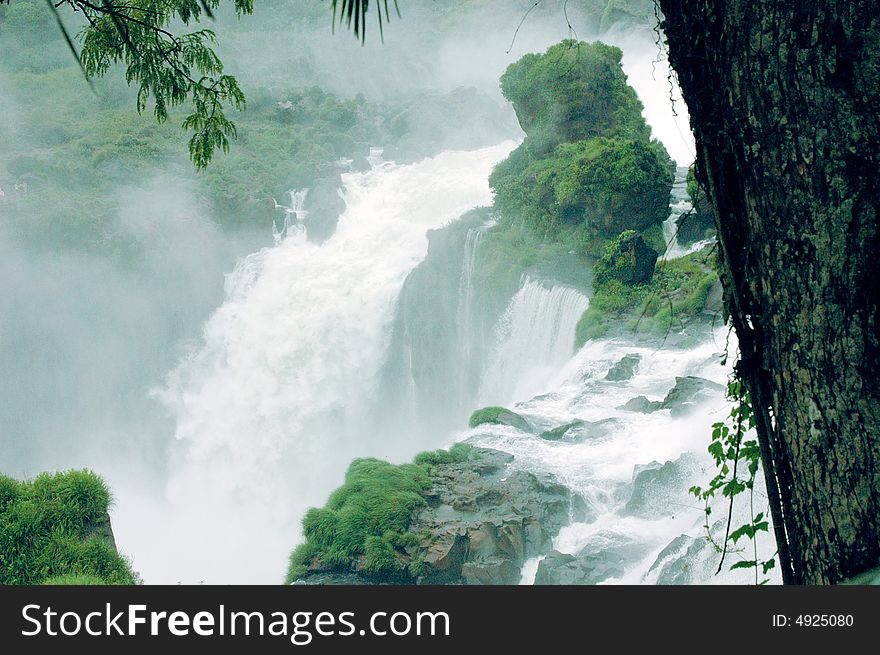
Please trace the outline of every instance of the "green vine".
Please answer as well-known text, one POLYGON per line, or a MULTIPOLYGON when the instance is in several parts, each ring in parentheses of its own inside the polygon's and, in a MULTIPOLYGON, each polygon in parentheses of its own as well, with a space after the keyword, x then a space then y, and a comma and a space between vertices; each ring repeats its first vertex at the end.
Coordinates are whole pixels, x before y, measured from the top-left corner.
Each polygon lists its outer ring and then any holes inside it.
POLYGON ((755 585, 768 583, 767 575, 776 565, 775 554, 765 561, 758 557, 757 537, 760 532, 769 533, 769 520, 766 512, 755 513, 755 484, 760 465, 760 447, 754 435, 754 416, 750 395, 735 368, 729 380, 727 388, 727 398, 734 404, 726 420, 714 424, 708 451, 714 460, 718 471, 706 487, 694 486, 689 489, 690 493, 703 502, 705 519, 704 526, 709 542, 721 556, 716 574, 720 572, 729 553, 736 553, 742 557, 730 566, 730 570, 745 569, 754 569, 755 585), (720 493, 723 498, 728 498, 726 527, 723 540, 719 542, 713 534, 710 525, 712 510, 711 503, 720 493), (750 521, 732 529, 734 503, 737 497, 748 493, 750 521), (737 544, 745 537, 751 542, 751 549, 737 544))

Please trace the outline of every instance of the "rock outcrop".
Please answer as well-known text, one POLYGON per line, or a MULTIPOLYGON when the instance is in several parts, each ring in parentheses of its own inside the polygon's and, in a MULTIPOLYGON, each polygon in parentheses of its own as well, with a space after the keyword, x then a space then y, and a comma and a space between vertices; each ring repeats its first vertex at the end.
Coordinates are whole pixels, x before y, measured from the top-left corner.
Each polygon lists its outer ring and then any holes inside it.
POLYGON ((605 379, 611 381, 625 381, 630 379, 634 376, 642 356, 636 353, 632 353, 624 356, 623 358, 613 365, 606 375, 605 379))
POLYGON ((622 577, 629 566, 644 557, 649 552, 650 544, 635 541, 625 535, 611 531, 599 531, 591 541, 575 555, 553 551, 539 563, 535 579, 535 585, 593 585, 610 579, 622 577))
POLYGON ((652 401, 644 396, 637 396, 618 408, 628 411, 649 413, 663 409, 669 409, 673 415, 684 415, 694 408, 698 400, 707 396, 724 393, 724 386, 699 377, 691 376, 685 377, 676 377, 675 386, 668 392, 663 401, 652 401))
MULTIPOLYGON (((569 522, 574 500, 566 488, 549 479, 541 479, 530 473, 511 467, 513 456, 489 449, 474 448, 470 457, 464 461, 434 465, 431 471, 432 486, 424 492, 426 504, 415 512, 409 530, 417 536, 417 542, 405 549, 408 557, 419 563, 417 576, 410 580, 377 580, 358 571, 316 567, 294 584, 376 584, 381 582, 428 584, 517 584, 520 580, 522 566, 528 558, 547 553, 557 532, 569 522)), ((582 499, 577 499, 575 513, 583 514, 588 509, 582 499)))
POLYGON ((620 427, 621 421, 615 418, 610 418, 597 421, 587 421, 578 419, 540 433, 540 438, 549 441, 564 441, 568 443, 580 443, 590 440, 597 440, 606 438, 616 429, 620 427))
POLYGON ((667 515, 673 515, 682 507, 687 507, 691 499, 686 491, 700 474, 700 459, 692 453, 685 453, 675 460, 664 463, 655 462, 642 466, 636 466, 633 474, 632 493, 624 508, 623 514, 651 519, 667 515))
POLYGON ((561 527, 568 523, 572 500, 567 489, 549 480, 544 480, 524 471, 509 471, 510 455, 479 448, 477 456, 466 462, 439 466, 432 471, 433 486, 426 496, 429 505, 416 515, 411 528, 420 538, 418 549, 423 560, 422 574, 417 581, 424 584, 515 584, 519 582, 521 568, 527 558, 548 552, 552 539, 561 527))

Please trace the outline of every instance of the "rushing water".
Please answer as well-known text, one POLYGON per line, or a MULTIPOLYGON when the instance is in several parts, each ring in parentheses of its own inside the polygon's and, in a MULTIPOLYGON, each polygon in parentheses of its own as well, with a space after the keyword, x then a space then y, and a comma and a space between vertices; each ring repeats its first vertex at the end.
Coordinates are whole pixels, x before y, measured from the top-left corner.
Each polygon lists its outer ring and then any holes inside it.
POLYGON ((470 390, 470 374, 476 350, 474 341, 477 337, 477 331, 475 321, 476 307, 474 307, 474 273, 476 268, 478 252, 485 230, 484 226, 468 229, 465 240, 461 271, 459 282, 457 310, 456 314, 458 331, 457 336, 458 377, 457 384, 459 391, 459 403, 467 403, 466 395, 470 390))
POLYGON ((288 192, 290 202, 289 206, 282 205, 273 199, 275 209, 283 214, 281 227, 278 227, 277 222, 273 220, 272 231, 275 244, 279 245, 283 239, 289 236, 295 232, 302 232, 305 230, 304 223, 308 213, 304 208, 304 204, 308 193, 308 189, 297 190, 293 189, 288 192))
POLYGON ((495 346, 484 370, 479 397, 480 405, 503 405, 546 391, 545 387, 572 355, 576 323, 589 305, 587 297, 574 288, 540 281, 525 275, 520 288, 501 317, 495 331, 495 346))
POLYGON ((664 238, 668 245, 665 254, 665 259, 674 259, 702 249, 712 242, 704 240, 693 243, 686 247, 680 244, 677 239, 677 220, 684 214, 693 210, 693 206, 687 191, 687 167, 679 167, 676 171, 674 183, 671 192, 670 214, 662 226, 664 238))
MULTIPOLYGON (((448 152, 408 167, 382 161, 378 148, 371 155, 372 170, 343 176, 346 207, 335 234, 322 244, 309 243, 299 225, 306 191, 293 191, 274 245, 241 259, 226 281, 226 300, 205 325, 203 335, 157 393, 176 421, 176 449, 165 494, 151 498, 133 481, 113 481, 119 499, 113 518, 117 534, 148 582, 279 582, 287 554, 300 538, 299 522, 306 507, 322 504, 353 458, 370 455, 406 462, 415 452, 463 438, 514 454, 514 466, 551 476, 583 498, 588 511, 560 532, 553 547, 565 553, 629 553, 625 571, 604 582, 657 582, 659 553, 679 535, 701 536, 704 514, 684 486, 660 497, 649 515, 634 516, 625 509, 639 467, 674 460, 689 452, 685 472, 691 485, 712 477, 705 449, 711 426, 729 411, 721 392, 704 400, 694 413, 680 417, 666 410, 640 415, 619 408, 638 394, 661 400, 679 376, 694 375, 723 383, 729 371, 718 363, 727 334, 709 331, 694 347, 657 349, 625 339, 592 341, 575 354, 573 346, 575 326, 590 301, 579 289, 526 274, 485 344, 473 288, 484 225, 460 233, 456 258, 447 273, 455 322, 448 363, 442 372, 457 389, 446 398, 449 413, 490 404, 510 405, 543 431, 579 419, 611 427, 587 438, 552 442, 505 426, 486 426, 464 433, 427 432, 418 435, 393 421, 374 422, 386 401, 381 371, 388 360, 396 312, 405 312, 400 302, 405 279, 427 255, 427 231, 447 225, 475 206, 491 202, 488 173, 515 145, 506 143, 474 152, 448 152), (604 378, 610 367, 628 353, 642 357, 633 379, 615 383, 604 378)), ((693 582, 742 580, 728 575, 712 577, 712 553, 703 552, 694 563, 693 582)), ((522 572, 525 584, 533 581, 539 560, 530 560, 522 572)), ((412 393, 400 401, 414 403, 408 412, 418 418, 421 410, 412 393)), ((424 324, 401 321, 407 329, 425 329, 424 324)), ((405 330, 401 350, 413 354, 405 330)), ((685 205, 687 198, 676 201, 673 214, 685 205)))
MULTIPOLYGON (((579 419, 592 422, 606 421, 609 427, 580 440, 549 441, 507 426, 483 426, 462 435, 475 444, 501 450, 515 455, 515 465, 539 474, 548 474, 585 499, 591 516, 562 529, 553 546, 561 552, 575 554, 585 551, 615 556, 623 550, 632 554, 624 575, 610 578, 605 582, 632 583, 656 582, 658 570, 650 570, 660 552, 674 539, 683 534, 693 537, 705 536, 703 507, 686 493, 689 486, 704 483, 715 474, 706 450, 713 423, 724 419, 730 408, 720 391, 712 394, 686 415, 674 415, 668 409, 645 415, 624 410, 620 407, 634 396, 644 395, 653 400, 663 399, 678 376, 694 375, 724 384, 730 368, 721 366, 719 352, 725 348, 726 331, 720 328, 693 348, 657 349, 619 339, 590 341, 558 371, 547 392, 537 397, 524 397, 512 407, 543 430, 579 419), (674 492, 657 499, 650 516, 634 516, 625 511, 636 467, 677 460, 684 454, 683 477, 674 492), (628 353, 642 357, 632 380, 610 381, 604 378, 611 367, 628 353)), ((706 548, 690 565, 695 569, 692 582, 749 582, 749 572, 713 574, 718 555, 706 548)), ((525 566, 523 582, 529 585, 534 578, 538 560, 532 560, 525 566)), ((772 539, 767 535, 759 545, 764 556, 772 556, 772 539)), ((756 494, 759 511, 766 511, 766 500, 761 489, 756 494)))
POLYGON ((291 231, 275 245, 244 258, 227 278, 227 299, 204 326, 203 340, 169 377, 167 387, 158 393, 176 418, 176 450, 166 504, 140 508, 138 520, 126 519, 125 490, 120 493, 117 529, 148 581, 223 581, 278 582, 286 555, 297 539, 299 521, 306 506, 322 504, 354 456, 375 455, 404 459, 432 444, 413 443, 406 434, 373 433, 368 420, 389 341, 395 303, 406 276, 426 256, 426 231, 443 226, 473 207, 492 201, 487 180, 493 165, 505 157, 515 145, 511 142, 472 152, 448 152, 406 167, 379 161, 375 151, 372 171, 344 175, 345 209, 335 234, 322 245, 310 243, 300 231, 291 231), (166 525, 156 536, 146 534, 147 525, 166 525), (143 521, 149 511, 160 515, 143 521))

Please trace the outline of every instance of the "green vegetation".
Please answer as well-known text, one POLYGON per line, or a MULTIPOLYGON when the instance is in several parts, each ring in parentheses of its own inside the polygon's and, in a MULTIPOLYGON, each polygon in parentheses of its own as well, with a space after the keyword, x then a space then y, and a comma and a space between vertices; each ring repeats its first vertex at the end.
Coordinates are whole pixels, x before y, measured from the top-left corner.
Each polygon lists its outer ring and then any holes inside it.
POLYGON ((710 258, 715 258, 710 248, 700 251, 678 259, 658 262, 653 278, 645 283, 628 285, 610 276, 599 275, 595 281, 595 290, 589 306, 577 324, 575 344, 578 349, 589 339, 602 337, 610 331, 614 323, 623 329, 658 334, 685 327, 689 321, 699 318, 704 311, 711 291, 718 281, 718 275, 710 258))
POLYGON ((519 122, 528 135, 520 147, 494 170, 489 181, 495 191, 495 204, 504 225, 520 222, 545 240, 559 242, 578 252, 599 256, 607 240, 628 229, 646 231, 658 226, 668 215, 673 166, 664 147, 650 136, 650 130, 641 114, 643 108, 621 69, 621 50, 599 42, 590 44, 568 40, 551 47, 545 54, 529 54, 510 66, 501 79, 502 92, 513 104, 519 122))
POLYGON ((376 459, 357 459, 352 462, 346 474, 343 486, 334 491, 324 507, 310 509, 302 522, 306 541, 295 549, 291 555, 286 581, 290 583, 303 577, 311 568, 353 570, 378 579, 404 581, 412 579, 419 574, 420 562, 406 551, 417 544, 417 536, 409 531, 414 511, 425 505, 424 493, 431 487, 430 473, 433 466, 467 460, 472 448, 464 444, 458 444, 447 451, 441 450, 419 454, 412 464, 395 465, 376 459))
MULTIPOLYGON (((342 97, 314 86, 324 81, 316 71, 315 55, 307 54, 294 72, 279 76, 258 76, 247 86, 248 110, 236 118, 236 144, 227 154, 217 154, 208 168, 198 174, 183 155, 181 130, 173 122, 187 118, 180 108, 167 107, 169 121, 158 125, 152 116, 131 111, 137 93, 115 74, 93 81, 93 93, 77 69, 46 5, 39 0, 17 0, 11 6, 0 4, 0 52, 10 54, 0 59, 0 113, 5 117, 0 126, 0 187, 4 192, 0 225, 10 237, 37 244, 102 254, 123 263, 137 260, 138 243, 120 224, 120 211, 133 191, 146 187, 187 197, 196 210, 229 230, 251 231, 268 237, 275 212, 273 199, 286 204, 289 189, 311 187, 309 202, 316 202, 318 185, 333 202, 341 182, 339 159, 350 159, 358 170, 367 167, 366 157, 371 146, 382 145, 388 157, 407 162, 437 153, 447 146, 464 149, 488 145, 514 132, 509 113, 494 99, 473 89, 458 89, 448 93, 407 94, 386 105, 368 101, 361 95, 342 97)), ((223 24, 226 38, 241 49, 259 33, 245 31, 257 24, 267 31, 273 23, 267 18, 232 23, 229 16, 223 24)), ((295 16, 314 15, 314 20, 327 17, 327 8, 278 6, 277 10, 295 16)), ((285 24, 271 26, 273 39, 290 37, 285 24)), ((321 207, 310 207, 313 219, 321 213, 321 207)))
POLYGON ((132 584, 139 581, 128 562, 118 554, 109 535, 108 514, 110 494, 102 479, 90 471, 71 471, 57 474, 42 474, 29 483, 0 475, 0 584, 94 584, 96 579, 106 584, 132 584))
POLYGON ((94 575, 72 574, 65 574, 46 579, 40 584, 47 585, 72 586, 99 586, 109 584, 102 578, 94 575))
POLYGON ((253 91, 250 109, 238 122, 238 144, 228 155, 218 158, 199 176, 179 156, 178 132, 171 126, 156 125, 150 118, 134 115, 125 105, 126 90, 110 86, 103 88, 101 98, 90 95, 69 68, 40 74, 0 72, 0 81, 18 107, 29 107, 29 120, 18 129, 9 131, 0 160, 0 186, 6 191, 4 221, 13 232, 28 240, 56 242, 89 251, 116 252, 125 259, 131 244, 121 243, 116 221, 124 190, 138 181, 153 179, 163 171, 189 186, 192 194, 207 201, 207 209, 220 224, 229 227, 257 227, 266 233, 274 214, 272 197, 284 203, 288 189, 310 186, 318 179, 339 175, 334 162, 342 157, 363 158, 372 144, 388 138, 381 127, 381 109, 360 97, 344 100, 313 87, 279 92, 260 89, 253 91), (14 183, 27 182, 27 192, 15 192, 14 183))
POLYGON ((497 424, 501 421, 498 420, 500 415, 505 413, 509 413, 511 411, 505 408, 492 406, 494 407, 486 407, 473 412, 469 420, 469 427, 474 428, 482 424, 497 424))
POLYGON ((535 156, 544 153, 561 143, 572 143, 597 137, 615 135, 632 139, 648 140, 651 132, 641 115, 643 107, 634 90, 628 86, 621 67, 622 51, 616 47, 597 42, 591 44, 567 40, 549 48, 544 54, 527 54, 509 67, 500 80, 502 92, 512 102, 521 126, 529 137, 528 151, 535 156))
POLYGON ((657 257, 657 253, 647 245, 642 237, 635 231, 629 230, 622 233, 609 244, 603 254, 594 266, 594 280, 597 285, 606 285, 613 280, 629 285, 646 282, 650 279, 653 274, 657 257))
MULTIPOLYGON (((714 423, 708 451, 715 463, 717 474, 708 482, 706 487, 692 486, 688 492, 704 504, 704 527, 708 541, 720 555, 719 572, 728 553, 737 555, 739 559, 729 566, 730 570, 753 569, 756 585, 768 582, 767 578, 761 579, 761 575, 766 576, 776 565, 776 554, 763 561, 758 554, 757 538, 760 532, 769 533, 769 510, 755 513, 755 486, 761 464, 760 447, 755 437, 755 416, 749 392, 741 379, 734 372, 728 383, 726 395, 733 405, 726 420, 714 423), (710 524, 712 515, 711 503, 718 498, 727 505, 727 526, 723 540, 717 539, 710 524), (733 529, 731 522, 736 497, 748 492, 749 512, 748 521, 733 529), (751 549, 737 545, 745 536, 751 543, 751 549)), ((726 353, 721 364, 726 363, 726 353)))

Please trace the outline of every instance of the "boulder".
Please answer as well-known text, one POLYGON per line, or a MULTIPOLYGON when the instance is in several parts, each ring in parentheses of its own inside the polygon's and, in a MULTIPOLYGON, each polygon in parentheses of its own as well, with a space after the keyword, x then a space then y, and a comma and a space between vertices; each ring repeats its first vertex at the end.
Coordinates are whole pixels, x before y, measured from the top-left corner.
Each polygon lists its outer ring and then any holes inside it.
POLYGON ((693 408, 698 398, 710 395, 724 393, 724 386, 699 377, 691 376, 685 377, 676 377, 676 384, 667 394, 662 403, 663 408, 672 410, 673 415, 684 413, 693 408))
POLYGON ((650 544, 636 541, 625 535, 612 531, 603 530, 595 534, 589 543, 575 555, 565 554, 554 551, 539 562, 535 580, 535 585, 594 585, 609 579, 622 577, 630 566, 644 557, 650 550, 650 544))
POLYGON ((580 443, 590 440, 598 440, 609 436, 614 429, 620 426, 621 420, 614 418, 609 418, 596 421, 586 421, 578 419, 549 430, 542 432, 539 436, 543 439, 550 441, 558 441, 563 440, 569 443, 580 443))
POLYGON ((623 358, 613 365, 606 375, 605 379, 611 381, 623 381, 631 379, 634 375, 637 368, 641 360, 641 355, 635 353, 625 355, 623 358))
POLYGON ((508 409, 501 407, 487 407, 475 411, 471 416, 469 422, 469 426, 473 428, 483 424, 498 424, 510 426, 525 432, 533 432, 534 428, 524 417, 508 409))
POLYGON ((510 456, 493 450, 476 448, 468 461, 437 465, 431 470, 432 487, 426 494, 428 505, 419 509, 409 529, 420 538, 416 552, 423 562, 418 584, 518 584, 522 566, 528 558, 548 552, 556 532, 570 521, 572 500, 568 490, 550 479, 540 479, 529 472, 509 469, 510 456))
POLYGON ((663 401, 652 401, 644 396, 637 396, 618 408, 623 410, 644 413, 651 413, 663 409, 669 409, 673 416, 685 414, 693 409, 700 398, 717 394, 723 394, 724 390, 723 386, 700 377, 692 376, 676 377, 676 382, 674 386, 666 395, 663 401))
POLYGON ((586 422, 578 419, 549 430, 543 432, 539 435, 541 439, 552 441, 558 441, 562 439, 570 432, 582 427, 586 425, 586 422))
POLYGON ((644 466, 635 466, 632 484, 632 493, 624 508, 624 514, 649 519, 655 519, 675 514, 680 508, 686 506, 691 500, 687 491, 698 477, 700 472, 700 460, 693 453, 686 453, 675 460, 664 463, 654 462, 644 466))
POLYGON ((627 411, 642 413, 651 413, 663 408, 663 403, 659 401, 651 401, 645 396, 641 395, 633 398, 623 405, 617 408, 627 411))
POLYGON ((680 535, 662 550, 648 572, 649 576, 656 573, 656 585, 681 585, 696 584, 703 580, 710 579, 717 566, 716 558, 717 554, 711 546, 707 537, 694 538, 687 535, 680 535))

